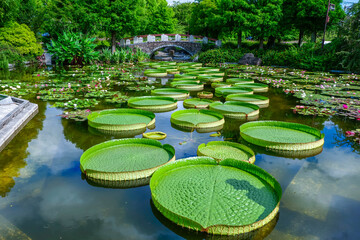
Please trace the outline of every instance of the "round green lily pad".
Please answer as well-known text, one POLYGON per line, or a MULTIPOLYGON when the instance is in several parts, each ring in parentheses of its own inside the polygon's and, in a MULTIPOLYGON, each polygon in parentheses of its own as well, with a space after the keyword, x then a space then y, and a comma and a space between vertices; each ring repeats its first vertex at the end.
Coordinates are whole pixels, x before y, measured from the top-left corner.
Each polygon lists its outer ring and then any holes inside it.
POLYGON ((212 92, 202 91, 203 92, 198 92, 197 95, 199 98, 213 98, 213 93, 212 92))
POLYGON ((268 85, 259 83, 236 83, 235 86, 240 87, 250 88, 253 89, 254 92, 267 92, 268 90, 268 85))
POLYGON ((215 128, 222 127, 224 123, 224 116, 221 114, 213 111, 207 110, 187 109, 189 110, 181 110, 177 111, 172 114, 170 119, 171 123, 180 127, 188 128, 193 129, 209 129, 215 128))
POLYGON ((259 95, 239 94, 231 94, 226 97, 226 101, 233 101, 246 102, 254 104, 260 107, 260 108, 264 108, 269 106, 269 98, 264 96, 259 95))
POLYGON ((324 142, 324 135, 318 130, 314 128, 302 124, 286 122, 276 121, 259 121, 255 122, 250 122, 240 125, 240 131, 241 137, 245 140, 253 144, 270 149, 295 151, 315 149, 323 146, 324 142))
POLYGON ((223 80, 223 76, 198 76, 197 78, 201 80, 205 80, 203 81, 211 83, 216 82, 222 82, 223 80))
POLYGON ((232 86, 231 83, 217 82, 213 82, 212 84, 211 82, 211 87, 214 88, 218 88, 223 87, 221 88, 230 87, 232 86))
POLYGON ((171 97, 177 100, 183 100, 189 97, 189 91, 181 89, 171 88, 158 88, 160 89, 155 89, 151 91, 151 94, 154 96, 162 96, 171 97))
POLYGON ((136 109, 111 109, 109 110, 105 110, 97 112, 93 112, 87 116, 89 126, 93 127, 100 131, 105 132, 132 131, 142 129, 145 131, 145 128, 155 124, 155 117, 154 113, 148 111, 136 109))
POLYGON ((217 160, 234 159, 251 163, 255 163, 255 153, 248 147, 244 145, 237 143, 225 141, 213 141, 206 144, 204 143, 198 146, 197 155, 200 156, 206 156, 211 157, 217 160))
POLYGON ((128 106, 134 108, 145 110, 148 110, 154 112, 164 112, 173 110, 177 108, 177 102, 178 101, 173 98, 169 97, 157 96, 145 96, 141 97, 133 97, 128 100, 128 106))
POLYGON ((230 94, 236 94, 234 93, 243 94, 253 94, 253 90, 251 88, 239 87, 219 87, 215 88, 215 95, 219 97, 224 96, 226 96, 230 94))
POLYGON ((229 118, 241 120, 254 120, 258 118, 259 114, 259 108, 257 105, 249 103, 233 101, 228 101, 224 103, 218 102, 211 103, 209 106, 209 109, 220 113, 229 118))
POLYGON ((204 84, 195 82, 193 81, 173 81, 170 85, 173 87, 190 91, 200 91, 204 89, 204 84))
POLYGON ((237 83, 254 83, 254 80, 252 79, 234 78, 228 78, 226 81, 226 82, 234 84, 237 83))
POLYGON ((280 185, 272 176, 262 169, 252 164, 245 162, 232 159, 228 159, 218 162, 214 159, 207 157, 199 157, 179 160, 162 167, 155 172, 150 181, 150 186, 153 203, 156 207, 165 217, 179 225, 188 228, 198 231, 206 232, 210 234, 231 235, 235 235, 255 230, 263 226, 272 220, 276 215, 279 209, 279 203, 282 192, 280 185))
POLYGON ((170 145, 166 144, 162 145, 159 141, 150 139, 133 138, 131 139, 122 139, 109 141, 95 145, 84 152, 80 159, 80 167, 82 172, 90 179, 97 179, 111 181, 125 181, 146 178, 152 175, 157 168, 171 161, 175 161, 175 149, 170 145))
POLYGON ((160 140, 162 140, 166 138, 167 136, 167 134, 159 131, 154 131, 156 132, 149 132, 141 134, 143 135, 143 137, 151 139, 160 140))
POLYGON ((148 70, 144 71, 144 75, 150 77, 166 77, 167 75, 167 74, 166 70, 158 69, 154 70, 156 69, 150 69, 152 70, 148 70))
POLYGON ((193 108, 204 109, 208 107, 210 103, 214 102, 212 100, 196 98, 191 98, 189 99, 184 100, 183 105, 186 108, 193 108))

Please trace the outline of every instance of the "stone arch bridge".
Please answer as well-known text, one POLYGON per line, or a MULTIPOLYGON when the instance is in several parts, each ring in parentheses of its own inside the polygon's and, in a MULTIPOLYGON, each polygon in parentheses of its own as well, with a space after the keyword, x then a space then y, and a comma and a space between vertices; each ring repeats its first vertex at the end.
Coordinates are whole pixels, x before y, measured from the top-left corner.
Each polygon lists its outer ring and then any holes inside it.
POLYGON ((146 35, 136 36, 132 38, 121 39, 120 44, 119 42, 120 47, 129 47, 133 49, 138 48, 147 53, 151 55, 158 50, 165 47, 177 47, 182 49, 187 52, 192 56, 201 50, 203 44, 214 43, 217 47, 221 47, 221 41, 216 39, 199 36, 180 34, 155 34, 151 35, 146 35))

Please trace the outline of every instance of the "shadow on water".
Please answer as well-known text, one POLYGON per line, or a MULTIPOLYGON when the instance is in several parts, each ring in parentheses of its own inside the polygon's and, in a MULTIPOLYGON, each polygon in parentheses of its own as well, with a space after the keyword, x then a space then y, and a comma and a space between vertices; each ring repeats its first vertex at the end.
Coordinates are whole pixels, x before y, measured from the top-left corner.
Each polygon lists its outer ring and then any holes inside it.
POLYGON ((154 205, 152 200, 150 200, 151 209, 156 219, 160 221, 163 225, 178 235, 186 239, 191 240, 204 240, 202 239, 211 240, 262 240, 272 232, 276 225, 278 221, 279 217, 279 213, 267 224, 260 228, 250 232, 242 234, 230 236, 217 235, 213 235, 202 232, 195 231, 187 228, 182 227, 176 224, 165 217, 154 205))

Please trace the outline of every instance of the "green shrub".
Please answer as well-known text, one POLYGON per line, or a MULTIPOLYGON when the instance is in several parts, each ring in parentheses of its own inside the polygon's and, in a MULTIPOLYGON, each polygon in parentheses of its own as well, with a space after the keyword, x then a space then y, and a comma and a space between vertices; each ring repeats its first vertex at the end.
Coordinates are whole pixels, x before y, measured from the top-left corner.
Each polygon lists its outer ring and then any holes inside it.
POLYGON ((59 35, 57 40, 52 40, 51 45, 47 43, 47 46, 49 53, 54 55, 57 64, 78 64, 82 65, 85 64, 90 63, 98 59, 99 55, 99 52, 95 51, 96 44, 93 43, 96 38, 90 38, 85 36, 81 33, 73 33, 69 32, 69 33, 64 32, 62 35, 59 35))
POLYGON ((105 63, 110 63, 111 61, 111 55, 112 57, 111 49, 109 48, 103 48, 101 52, 99 57, 100 61, 104 62, 105 63))
POLYGON ((100 55, 100 59, 102 62, 109 63, 120 64, 118 63, 128 62, 143 61, 150 58, 150 56, 146 53, 141 50, 142 49, 137 49, 134 51, 130 48, 122 48, 118 49, 112 54, 111 55, 111 50, 108 48, 104 48, 106 49, 103 49, 100 55))
POLYGON ((0 70, 8 70, 8 65, 9 63, 5 55, 6 54, 4 54, 0 52, 0 70))
POLYGON ((9 64, 10 63, 18 65, 22 62, 26 61, 26 58, 20 54, 18 50, 15 49, 15 48, 5 44, 1 44, 0 42, 0 53, 2 53, 6 58, 9 64))
POLYGON ((217 49, 209 50, 205 52, 201 52, 199 55, 199 62, 206 63, 215 63, 234 62, 238 62, 239 59, 244 55, 241 49, 227 50, 229 49, 218 48, 220 49, 217 49))
POLYGON ((22 55, 30 55, 34 57, 41 55, 43 51, 41 45, 37 41, 34 34, 27 25, 23 24, 19 24, 14 22, 1 29, 0 27, 0 44, 9 46, 14 48, 22 55))

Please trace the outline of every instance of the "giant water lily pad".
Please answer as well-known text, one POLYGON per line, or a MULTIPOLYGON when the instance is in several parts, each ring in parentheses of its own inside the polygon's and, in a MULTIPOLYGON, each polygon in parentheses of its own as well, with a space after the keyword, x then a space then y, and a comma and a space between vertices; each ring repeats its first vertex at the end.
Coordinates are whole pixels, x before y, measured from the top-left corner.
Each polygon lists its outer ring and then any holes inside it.
POLYGON ((204 89, 204 84, 195 82, 193 81, 173 81, 171 84, 172 87, 176 87, 177 88, 186 90, 191 91, 200 91, 204 89))
POLYGON ((260 108, 264 108, 269 106, 269 98, 264 96, 259 95, 239 94, 231 94, 226 97, 226 101, 233 101, 246 102, 254 104, 260 107, 260 108))
POLYGON ((220 128, 221 129, 224 123, 224 116, 221 114, 213 111, 207 110, 202 110, 191 109, 187 110, 181 110, 176 112, 171 115, 171 120, 170 118, 171 123, 180 127, 194 129, 205 129, 220 128))
POLYGON ((189 91, 181 89, 171 88, 161 88, 159 89, 155 89, 151 91, 151 94, 155 96, 162 96, 171 97, 177 100, 183 100, 189 97, 189 91))
POLYGON ((136 109, 111 109, 109 110, 105 110, 97 112, 93 112, 87 116, 89 126, 93 127, 100 131, 108 132, 129 131, 142 129, 145 131, 146 127, 154 125, 155 121, 155 117, 154 113, 148 111, 136 109))
POLYGON ((251 122, 240 125, 240 133, 242 138, 251 143, 257 145, 271 149, 282 150, 287 150, 294 151, 315 149, 321 147, 324 143, 324 135, 318 130, 314 128, 302 124, 286 122, 276 121, 259 121, 255 122, 251 122))
POLYGON ((222 96, 226 96, 230 94, 240 93, 243 94, 253 94, 253 90, 251 88, 239 87, 218 87, 216 88, 215 89, 215 95, 219 97, 222 96))
POLYGON ((204 109, 208 107, 213 101, 212 100, 196 98, 192 98, 184 100, 183 105, 186 108, 195 108, 204 109))
POLYGON ((258 118, 259 112, 259 108, 257 105, 249 103, 233 101, 228 101, 224 103, 218 102, 211 103, 209 106, 209 109, 220 113, 229 118, 241 120, 254 120, 258 118))
POLYGON ((145 96, 141 97, 133 97, 128 100, 128 106, 134 108, 145 110, 148 110, 154 112, 162 112, 169 111, 173 110, 177 108, 177 102, 178 101, 173 98, 169 97, 155 96, 145 96))
POLYGON ((268 90, 268 85, 259 83, 235 83, 235 86, 240 87, 250 88, 253 89, 254 92, 267 92, 268 90))
POLYGON ((176 161, 158 169, 153 176, 150 182, 150 186, 153 202, 157 209, 166 217, 177 224, 184 227, 213 234, 230 235, 234 235, 252 231, 261 227, 272 220, 277 214, 282 191, 280 185, 272 176, 262 169, 252 164, 238 160, 228 159, 218 162, 214 159, 206 157, 198 157, 176 161))
POLYGON ((247 162, 254 163, 255 161, 255 153, 248 147, 244 145, 238 143, 223 141, 213 141, 206 144, 204 143, 200 145, 199 146, 197 152, 198 156, 206 156, 211 157, 217 160, 234 159, 247 162))
POLYGON ((246 83, 246 84, 250 83, 254 83, 254 80, 252 79, 234 78, 230 78, 226 79, 226 82, 235 84, 236 83, 246 83))
POLYGON ((157 168, 171 161, 175 160, 175 151, 173 147, 167 144, 163 145, 158 141, 150 139, 142 139, 134 138, 132 139, 122 139, 109 141, 95 145, 84 152, 80 160, 80 166, 81 170, 88 178, 93 179, 112 181, 126 181, 150 177, 157 168))

